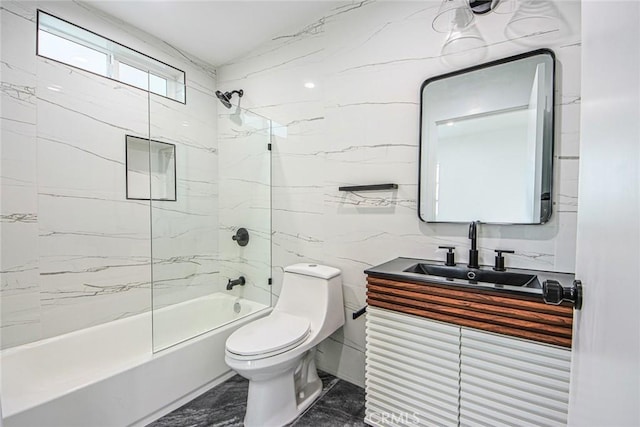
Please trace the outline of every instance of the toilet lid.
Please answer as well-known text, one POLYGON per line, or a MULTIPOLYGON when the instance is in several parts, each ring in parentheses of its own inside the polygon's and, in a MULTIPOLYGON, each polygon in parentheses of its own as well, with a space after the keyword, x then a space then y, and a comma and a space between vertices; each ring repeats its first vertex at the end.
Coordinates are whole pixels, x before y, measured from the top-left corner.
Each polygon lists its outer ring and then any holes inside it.
POLYGON ((236 331, 229 337, 226 343, 227 350, 235 354, 247 356, 258 355, 268 353, 273 353, 278 351, 283 352, 298 345, 308 336, 310 328, 310 323, 307 319, 281 312, 272 312, 270 315, 252 322, 236 331))

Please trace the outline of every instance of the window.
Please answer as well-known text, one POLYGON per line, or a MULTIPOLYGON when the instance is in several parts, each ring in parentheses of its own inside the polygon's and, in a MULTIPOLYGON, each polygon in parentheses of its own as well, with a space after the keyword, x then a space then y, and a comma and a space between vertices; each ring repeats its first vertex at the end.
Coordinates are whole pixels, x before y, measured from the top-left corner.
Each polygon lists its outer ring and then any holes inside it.
POLYGON ((39 36, 39 45, 42 51, 49 52, 52 57, 60 61, 79 68, 98 74, 107 75, 109 63, 109 58, 105 53, 98 51, 47 32, 41 32, 39 36))
POLYGON ((38 33, 37 54, 44 57, 112 79, 186 104, 185 72, 176 68, 70 23, 38 10, 38 33))

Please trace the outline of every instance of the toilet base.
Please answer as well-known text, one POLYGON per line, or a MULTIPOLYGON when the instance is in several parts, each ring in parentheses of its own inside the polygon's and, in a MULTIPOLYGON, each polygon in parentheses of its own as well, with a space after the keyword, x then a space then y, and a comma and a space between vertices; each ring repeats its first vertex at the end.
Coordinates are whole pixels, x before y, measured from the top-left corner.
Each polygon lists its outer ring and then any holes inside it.
POLYGON ((318 376, 316 367, 313 358, 315 352, 311 351, 304 356, 299 364, 291 369, 265 380, 250 380, 247 402, 247 408, 244 420, 244 427, 279 427, 291 422, 311 405, 320 395, 322 391, 322 382, 318 376))

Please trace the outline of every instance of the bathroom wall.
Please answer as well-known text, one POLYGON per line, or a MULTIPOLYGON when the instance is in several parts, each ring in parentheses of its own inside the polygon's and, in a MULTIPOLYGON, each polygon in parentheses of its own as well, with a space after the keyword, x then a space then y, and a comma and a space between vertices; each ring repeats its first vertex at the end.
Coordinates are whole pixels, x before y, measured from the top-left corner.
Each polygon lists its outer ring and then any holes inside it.
POLYGON ((558 60, 557 127, 555 153, 554 215, 548 224, 532 226, 503 226, 481 225, 479 235, 480 263, 492 265, 495 248, 514 249, 517 253, 507 258, 507 266, 569 272, 574 270, 579 142, 580 84, 580 3, 569 1, 544 3, 543 11, 555 25, 556 30, 522 37, 507 37, 505 28, 512 15, 494 13, 476 18, 476 27, 485 41, 484 47, 455 56, 440 55, 446 35, 434 32, 431 25, 440 3, 407 1, 377 2, 367 0, 343 5, 303 27, 280 34, 251 53, 218 68, 218 86, 223 90, 244 88, 243 107, 272 118, 285 128, 274 140, 273 179, 273 234, 274 294, 279 294, 284 266, 299 262, 322 262, 343 270, 346 326, 320 345, 317 358, 320 367, 361 386, 364 381, 364 317, 351 321, 351 313, 365 305, 365 276, 362 270, 399 256, 444 259, 437 246, 455 244, 459 261, 467 260, 468 241, 466 224, 422 224, 417 217, 419 87, 425 79, 471 65, 543 47, 554 49, 558 60), (381 192, 339 193, 340 184, 398 183, 398 190, 381 192), (314 88, 304 87, 312 81, 314 88))
MULTIPOLYGON (((271 304, 271 288, 269 281, 271 274, 271 153, 268 148, 271 141, 271 120, 247 111, 235 105, 230 109, 219 106, 218 111, 219 204, 219 253, 220 281, 226 283, 230 279, 245 278, 246 282, 244 286, 236 286, 228 293, 267 305, 271 304), (249 236, 249 241, 246 246, 241 246, 232 239, 240 227, 247 229, 249 236)), ((238 103, 237 95, 234 95, 233 102, 238 103)))
POLYGON ((219 289, 217 255, 217 172, 215 71, 177 49, 78 2, 44 2, 3 1, 0 13, 2 37, 2 93, 1 234, 1 323, 2 349, 132 315, 152 307, 151 235, 153 240, 154 305, 159 306, 219 289), (36 7, 172 65, 187 72, 187 105, 183 104, 98 76, 35 55, 36 39, 36 7), (176 144, 177 172, 177 202, 154 202, 125 199, 125 133, 176 144))

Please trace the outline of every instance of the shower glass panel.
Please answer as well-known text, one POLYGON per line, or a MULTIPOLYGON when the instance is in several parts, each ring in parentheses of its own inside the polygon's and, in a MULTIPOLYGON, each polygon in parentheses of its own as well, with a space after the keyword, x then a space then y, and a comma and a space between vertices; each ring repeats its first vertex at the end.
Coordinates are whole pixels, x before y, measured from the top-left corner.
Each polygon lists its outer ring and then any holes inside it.
MULTIPOLYGON (((1 52, 8 71, 16 64, 33 64, 18 73, 3 74, 3 84, 39 94, 28 97, 28 102, 4 90, 1 95, 3 121, 1 125, 2 152, 0 189, 4 219, 0 225, 2 238, 0 322, 3 348, 13 347, 85 329, 147 311, 149 307, 150 269, 149 202, 125 199, 126 180, 124 162, 125 132, 141 138, 148 138, 148 93, 113 82, 107 84, 102 78, 51 60, 39 58, 31 62, 16 54, 28 52, 17 48, 1 52), (23 74, 30 79, 21 81, 23 74)), ((2 20, 13 15, 3 9, 2 20)))
POLYGON ((254 302, 259 307, 271 305, 271 155, 270 149, 272 124, 270 120, 235 106, 230 109, 218 108, 219 214, 219 239, 221 284, 226 294, 238 296, 254 302), (241 275, 246 280, 245 285, 236 286, 231 290, 226 289, 229 280, 239 279, 241 275), (244 245, 240 228, 246 229, 248 234, 248 242, 244 245))
POLYGON ((175 200, 165 200, 153 197, 151 201, 153 351, 160 351, 270 306, 271 236, 270 198, 271 192, 270 124, 269 120, 241 110, 229 111, 220 106, 214 95, 190 89, 185 105, 151 93, 150 108, 150 140, 175 146, 175 150, 157 150, 149 152, 150 194, 161 194, 171 187, 170 179, 175 179, 175 200), (242 247, 232 238, 241 226, 249 232, 249 243, 242 247), (245 285, 227 289, 228 280, 245 277, 245 285))

